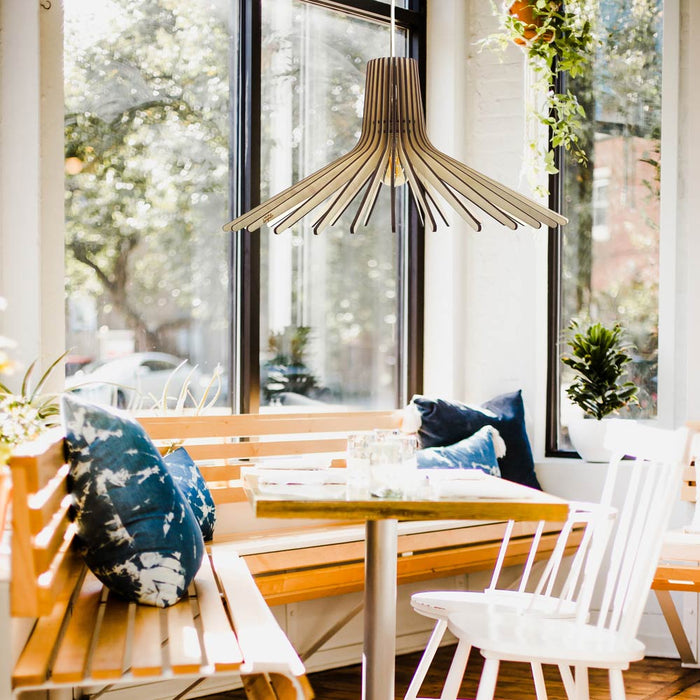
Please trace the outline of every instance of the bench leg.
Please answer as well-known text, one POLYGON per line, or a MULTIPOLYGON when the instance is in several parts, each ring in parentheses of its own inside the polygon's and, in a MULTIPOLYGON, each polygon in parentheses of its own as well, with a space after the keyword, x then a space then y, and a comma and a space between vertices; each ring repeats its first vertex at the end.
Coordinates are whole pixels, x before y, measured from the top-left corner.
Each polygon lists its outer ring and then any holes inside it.
POLYGON ((331 627, 305 650, 299 653, 300 660, 305 661, 310 657, 342 629, 363 610, 364 602, 357 605, 348 613, 331 627))
POLYGON ((656 596, 669 629, 680 656, 682 664, 696 665, 697 661, 692 650, 681 621, 672 599, 670 591, 666 590, 654 590, 656 596))
POLYGON ((249 700, 311 700, 314 696, 313 692, 306 676, 291 678, 281 674, 271 673, 269 674, 247 674, 241 676, 246 696, 249 700))
POLYGON ((397 519, 366 521, 365 596, 364 644, 362 678, 362 700, 394 700, 394 682, 396 631, 397 571, 397 519))

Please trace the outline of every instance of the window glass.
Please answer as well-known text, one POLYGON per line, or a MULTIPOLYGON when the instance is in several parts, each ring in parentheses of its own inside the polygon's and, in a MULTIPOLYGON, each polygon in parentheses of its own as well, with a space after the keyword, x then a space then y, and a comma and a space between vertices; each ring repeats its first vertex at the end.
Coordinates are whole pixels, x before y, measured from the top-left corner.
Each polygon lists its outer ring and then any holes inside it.
MULTIPOLYGON (((230 237, 220 230, 229 217, 229 132, 230 50, 235 49, 234 4, 226 0, 65 0, 65 114, 67 345, 71 348, 69 384, 89 384, 83 391, 115 403, 147 407, 160 397, 174 367, 184 362, 185 378, 168 386, 173 394, 189 382, 198 397, 219 365, 229 367, 230 326, 228 302, 230 237), (153 370, 148 385, 143 381, 147 367, 153 370), (166 355, 151 358, 155 350, 166 355)), ((227 377, 223 376, 221 402, 226 401, 227 377)))
MULTIPOLYGON (((391 232, 389 187, 383 187, 368 226, 351 235, 349 228, 361 199, 359 195, 337 224, 318 235, 312 233, 313 214, 286 232, 276 235, 265 227, 261 231, 260 405, 344 404, 368 407, 390 407, 399 403, 400 320, 403 309, 402 273, 403 243, 407 231, 403 188, 398 190, 400 219, 397 234, 391 232)), ((296 0, 263 0, 261 194, 263 201, 352 149, 360 135, 366 63, 370 59, 390 55, 390 30, 388 26, 296 0)), ((405 55, 406 35, 398 32, 396 54, 405 55)))
MULTIPOLYGON (((572 318, 604 322, 607 326, 619 321, 635 351, 628 377, 639 386, 639 406, 626 408, 622 415, 648 418, 655 417, 657 409, 660 163, 662 0, 642 0, 630 4, 621 0, 599 0, 600 47, 591 73, 570 82, 590 120, 585 146, 590 160, 587 168, 565 161, 559 173, 564 215, 570 220, 561 230, 560 334, 572 318)), ((564 394, 570 378, 559 362, 560 414, 559 449, 570 449, 566 426, 574 411, 564 394)))

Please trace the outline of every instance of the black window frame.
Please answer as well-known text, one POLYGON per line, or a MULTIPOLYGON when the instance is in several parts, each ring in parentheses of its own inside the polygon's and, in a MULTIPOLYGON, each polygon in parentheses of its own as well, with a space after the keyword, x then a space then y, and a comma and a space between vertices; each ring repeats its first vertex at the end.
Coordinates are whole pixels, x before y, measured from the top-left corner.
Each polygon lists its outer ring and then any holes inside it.
MULTIPOLYGON (((239 0, 239 25, 238 47, 232 47, 232 75, 236 76, 238 91, 232 91, 231 174, 230 218, 235 218, 260 203, 260 172, 261 54, 262 0, 239 0)), ((243 231, 233 234, 230 251, 230 266, 229 307, 231 311, 231 362, 229 376, 232 409, 243 413, 258 412, 260 405, 260 238, 258 232, 243 231)), ((409 197, 408 232, 401 240, 399 257, 407 256, 408 264, 400 266, 401 274, 399 286, 408 285, 405 308, 400 315, 399 332, 398 365, 404 368, 397 390, 396 403, 397 408, 413 394, 422 392, 423 376, 424 240, 424 230, 414 204, 409 197)), ((408 55, 418 61, 422 95, 425 102, 426 28, 426 0, 407 0, 407 8, 395 7, 396 26, 409 31, 408 55)), ((391 16, 390 4, 376 0, 300 0, 307 3, 321 6, 355 16, 367 17, 389 23, 391 16)))
MULTIPOLYGON (((578 453, 572 450, 564 450, 559 447, 560 415, 560 372, 561 312, 561 268, 563 235, 559 224, 557 228, 549 228, 548 247, 548 285, 547 316, 548 320, 547 335, 547 388, 545 450, 545 457, 579 458, 578 453)), ((554 150, 554 164, 559 172, 549 175, 548 181, 549 193, 549 208, 558 212, 562 211, 562 191, 560 175, 563 157, 562 146, 554 150)), ((557 85, 556 90, 560 90, 561 86, 557 85)))
MULTIPOLYGON (((545 457, 580 459, 579 453, 573 449, 563 449, 559 446, 561 398, 560 392, 561 358, 561 346, 564 339, 561 312, 562 284, 562 257, 563 239, 561 226, 549 229, 548 246, 547 342, 547 356, 545 450, 545 457)), ((558 212, 562 212, 564 194, 562 186, 564 161, 566 157, 563 147, 554 148, 554 163, 556 171, 548 176, 549 199, 548 206, 558 212)), ((568 77, 566 73, 557 72, 553 88, 558 93, 564 93, 567 88, 568 77)), ((595 121, 597 131, 605 122, 595 121)), ((551 144, 551 128, 547 140, 551 144)))

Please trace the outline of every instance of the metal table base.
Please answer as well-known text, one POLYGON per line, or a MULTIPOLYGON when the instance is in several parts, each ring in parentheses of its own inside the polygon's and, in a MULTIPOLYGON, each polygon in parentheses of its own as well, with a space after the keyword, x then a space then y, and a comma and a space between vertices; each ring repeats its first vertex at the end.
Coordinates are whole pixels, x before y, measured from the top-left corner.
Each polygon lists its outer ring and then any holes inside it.
POLYGON ((394 700, 397 584, 397 519, 384 519, 382 520, 367 520, 366 525, 365 579, 365 605, 364 640, 362 674, 362 700, 394 700))

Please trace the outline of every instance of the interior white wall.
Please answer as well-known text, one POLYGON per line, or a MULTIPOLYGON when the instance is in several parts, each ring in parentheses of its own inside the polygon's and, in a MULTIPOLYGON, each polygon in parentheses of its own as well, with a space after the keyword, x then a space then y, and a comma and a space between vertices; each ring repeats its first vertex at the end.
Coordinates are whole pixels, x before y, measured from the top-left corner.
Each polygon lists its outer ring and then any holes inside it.
MULTIPOLYGON (((547 231, 522 228, 513 232, 482 216, 483 231, 475 232, 462 223, 426 235, 425 367, 424 394, 480 403, 494 395, 519 388, 523 390, 529 432, 543 455, 544 432, 546 357, 547 231)), ((501 55, 479 48, 475 43, 496 30, 497 22, 484 0, 442 0, 428 5, 428 72, 427 113, 428 131, 435 145, 504 184, 531 196, 522 168, 526 127, 524 106, 527 87, 523 52, 514 45, 501 55)))
POLYGON ((697 75, 700 70, 700 47, 697 41, 697 33, 700 29, 700 4, 694 0, 680 0, 680 23, 678 141, 677 224, 675 258, 676 269, 675 290, 675 307, 678 320, 674 340, 673 360, 679 369, 675 376, 674 387, 675 422, 700 418, 700 364, 698 360, 700 345, 700 276, 697 271, 700 260, 700 235, 697 230, 700 217, 700 199, 698 195, 700 184, 700 82, 697 75))
MULTIPOLYGON (((451 226, 439 225, 437 232, 426 231, 425 262, 425 305, 424 392, 439 395, 462 395, 464 389, 463 352, 467 324, 462 304, 455 303, 455 299, 465 299, 467 286, 464 270, 468 254, 468 226, 450 207, 444 206, 443 210, 451 226)), ((467 5, 461 0, 443 0, 438 3, 430 3, 428 10, 428 44, 426 110, 426 119, 431 140, 437 148, 461 160, 467 156, 470 132, 464 128, 465 113, 470 103, 465 86, 465 67, 469 50, 468 42, 464 41, 464 28, 468 26, 467 5)))
POLYGON ((23 0, 5 0, 1 3, 2 63, 0 71, 0 98, 3 104, 0 119, 0 140, 2 151, 0 163, 0 293, 8 302, 7 310, 0 314, 0 334, 11 336, 18 344, 16 355, 25 368, 36 358, 44 369, 64 350, 63 199, 63 139, 62 14, 60 2, 54 2, 49 11, 42 9, 40 3, 23 0))

